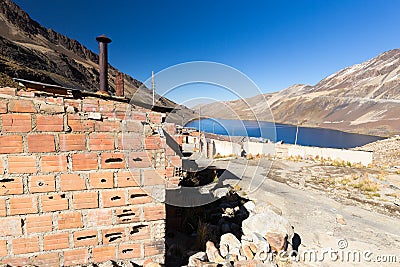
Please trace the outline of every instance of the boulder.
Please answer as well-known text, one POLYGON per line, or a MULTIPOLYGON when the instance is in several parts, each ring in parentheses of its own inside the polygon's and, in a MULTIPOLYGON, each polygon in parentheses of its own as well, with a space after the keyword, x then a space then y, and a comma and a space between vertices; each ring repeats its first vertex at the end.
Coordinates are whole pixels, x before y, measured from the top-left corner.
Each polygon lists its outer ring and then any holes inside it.
POLYGON ((228 254, 232 255, 236 255, 236 256, 240 255, 241 242, 232 234, 231 233, 227 233, 227 234, 222 235, 220 241, 220 249, 221 255, 222 257, 226 257, 228 254))
POLYGON ((288 236, 277 233, 269 232, 266 235, 266 239, 268 242, 272 251, 278 252, 286 250, 287 244, 287 237, 288 236))
POLYGON ((197 266, 202 262, 206 262, 207 260, 207 254, 204 252, 198 252, 189 257, 189 261, 188 266, 190 267, 197 266))
POLYGON ((224 259, 220 254, 218 250, 215 246, 213 242, 209 241, 207 241, 206 246, 206 251, 207 257, 210 262, 219 263, 225 262, 224 261, 224 259))
POLYGON ((244 235, 251 237, 253 233, 257 233, 264 237, 265 237, 267 233, 277 233, 288 237, 289 240, 291 240, 294 234, 293 228, 287 220, 283 217, 277 214, 271 210, 267 209, 262 213, 252 215, 248 218, 242 222, 242 230, 244 235))

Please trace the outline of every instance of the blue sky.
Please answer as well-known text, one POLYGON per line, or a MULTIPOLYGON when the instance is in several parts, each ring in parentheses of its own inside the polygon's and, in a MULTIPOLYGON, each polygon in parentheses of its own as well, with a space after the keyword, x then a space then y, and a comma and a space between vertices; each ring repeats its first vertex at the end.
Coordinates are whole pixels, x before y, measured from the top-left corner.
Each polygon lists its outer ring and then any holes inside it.
MULTIPOLYGON (((400 22, 400 0, 341 0, 287 1, 283 0, 267 1, 204 0, 200 1, 150 0, 137 1, 73 0, 64 1, 48 0, 13 0, 35 20, 48 27, 79 41, 93 51, 98 52, 96 36, 104 33, 113 40, 109 52, 110 63, 122 71, 142 81, 149 79, 152 70, 158 72, 173 65, 195 60, 219 62, 237 69, 253 80, 264 93, 283 89, 295 83, 313 84, 342 68, 367 60, 385 51, 400 47, 400 35, 398 29, 400 22)), ((213 98, 224 100, 237 98, 232 94, 216 90, 214 86, 197 88, 193 86, 185 90, 188 96, 195 98, 201 95, 213 95, 213 98)), ((168 96, 178 102, 184 101, 180 93, 172 93, 168 96)))

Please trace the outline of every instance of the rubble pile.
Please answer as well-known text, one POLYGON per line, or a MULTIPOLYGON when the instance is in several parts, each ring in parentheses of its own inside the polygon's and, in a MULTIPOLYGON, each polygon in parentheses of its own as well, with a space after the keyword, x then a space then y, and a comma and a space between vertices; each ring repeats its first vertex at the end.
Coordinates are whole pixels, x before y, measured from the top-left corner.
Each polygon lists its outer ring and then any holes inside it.
POLYGON ((249 201, 240 206, 231 207, 229 202, 221 202, 224 212, 219 224, 223 234, 219 237, 219 242, 207 241, 205 247, 205 251, 198 252, 189 257, 188 267, 209 266, 207 267, 220 266, 277 266, 278 258, 289 255, 293 251, 295 236, 293 228, 287 220, 281 216, 281 211, 269 203, 249 201), (248 217, 241 222, 241 226, 236 225, 230 221, 236 216, 242 217, 246 212, 248 217))

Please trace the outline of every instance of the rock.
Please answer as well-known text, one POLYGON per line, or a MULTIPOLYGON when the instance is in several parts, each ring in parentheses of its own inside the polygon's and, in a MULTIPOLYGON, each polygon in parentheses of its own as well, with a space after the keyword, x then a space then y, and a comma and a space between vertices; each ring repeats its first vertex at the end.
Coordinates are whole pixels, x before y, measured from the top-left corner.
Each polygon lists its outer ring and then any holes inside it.
POLYGON ((255 257, 254 256, 252 249, 250 247, 250 242, 242 241, 242 251, 241 249, 242 255, 246 257, 246 260, 251 260, 255 257))
POLYGON ((232 234, 231 233, 227 233, 227 234, 222 235, 220 241, 220 248, 221 254, 224 258, 225 257, 229 254, 232 255, 240 255, 241 242, 232 234))
POLYGON ((143 264, 143 267, 161 267, 161 265, 159 263, 155 262, 151 259, 146 260, 143 264))
POLYGON ((268 232, 277 233, 288 237, 288 240, 291 240, 293 238, 294 232, 292 227, 288 221, 283 217, 277 214, 271 210, 267 209, 262 213, 252 215, 248 218, 242 222, 242 230, 244 235, 251 237, 253 233, 257 233, 265 237, 268 232))
POLYGON ((256 207, 254 202, 253 201, 249 201, 247 202, 243 205, 246 210, 250 213, 251 213, 255 210, 255 206, 256 207))
POLYGON ((252 236, 253 238, 253 242, 256 247, 256 252, 254 258, 255 259, 264 261, 266 258, 267 260, 267 255, 270 250, 270 248, 269 244, 265 238, 259 234, 257 233, 253 233, 252 236))
POLYGON ((224 261, 224 259, 220 254, 218 250, 215 246, 213 242, 209 241, 207 241, 206 246, 206 251, 207 257, 210 262, 219 263, 225 262, 224 261))
POLYGON ((257 214, 264 213, 268 211, 272 211, 278 215, 280 216, 282 215, 282 211, 271 203, 263 201, 258 201, 255 205, 253 212, 257 214))
POLYGON ((343 216, 339 214, 337 214, 336 217, 336 222, 342 225, 346 225, 347 223, 343 216))
POLYGON ((223 212, 222 217, 234 218, 233 217, 235 216, 235 212, 233 208, 231 208, 227 207, 224 211, 224 214, 223 212))
POLYGON ((272 251, 278 252, 283 251, 286 249, 287 245, 287 237, 288 236, 277 233, 268 232, 266 235, 266 239, 268 242, 272 251))
POLYGON ((239 261, 234 263, 234 267, 253 267, 264 266, 262 261, 258 260, 248 260, 244 261, 239 261))
POLYGON ((198 263, 201 262, 206 262, 207 260, 207 254, 204 252, 198 252, 189 257, 189 261, 188 266, 192 267, 193 266, 198 266, 198 263))

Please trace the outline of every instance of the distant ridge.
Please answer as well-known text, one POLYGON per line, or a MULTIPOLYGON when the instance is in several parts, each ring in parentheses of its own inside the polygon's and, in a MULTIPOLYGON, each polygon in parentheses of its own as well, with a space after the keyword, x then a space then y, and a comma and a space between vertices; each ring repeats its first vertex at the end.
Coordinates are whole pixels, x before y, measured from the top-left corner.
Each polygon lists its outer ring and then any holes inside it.
MULTIPOLYGON (((1 0, 0 11, 0 86, 16 86, 11 78, 18 78, 51 84, 61 85, 65 87, 97 91, 99 86, 98 55, 81 44, 76 40, 71 39, 66 36, 44 27, 34 20, 17 5, 10 0, 1 0)), ((123 77, 125 85, 125 96, 130 97, 134 96, 136 100, 150 104, 152 100, 151 92, 139 81, 124 73, 123 77)), ((115 77, 118 71, 115 67, 109 66, 109 92, 115 92, 115 77)), ((186 119, 194 116, 192 111, 183 106, 178 106, 186 119)), ((166 98, 161 98, 157 104, 174 107, 178 105, 166 98)), ((171 114, 170 121, 181 122, 182 115, 171 114)))
POLYGON ((275 122, 291 124, 295 125, 300 123, 304 126, 330 128, 351 132, 383 136, 390 136, 400 133, 400 124, 399 120, 400 108, 400 49, 393 49, 362 63, 345 68, 325 78, 313 86, 297 84, 275 93, 261 95, 243 100, 238 100, 221 103, 217 102, 201 106, 202 115, 212 117, 230 119, 236 119, 235 112, 242 119, 255 119, 249 110, 250 106, 259 120, 272 121, 266 102, 270 105, 275 122))

